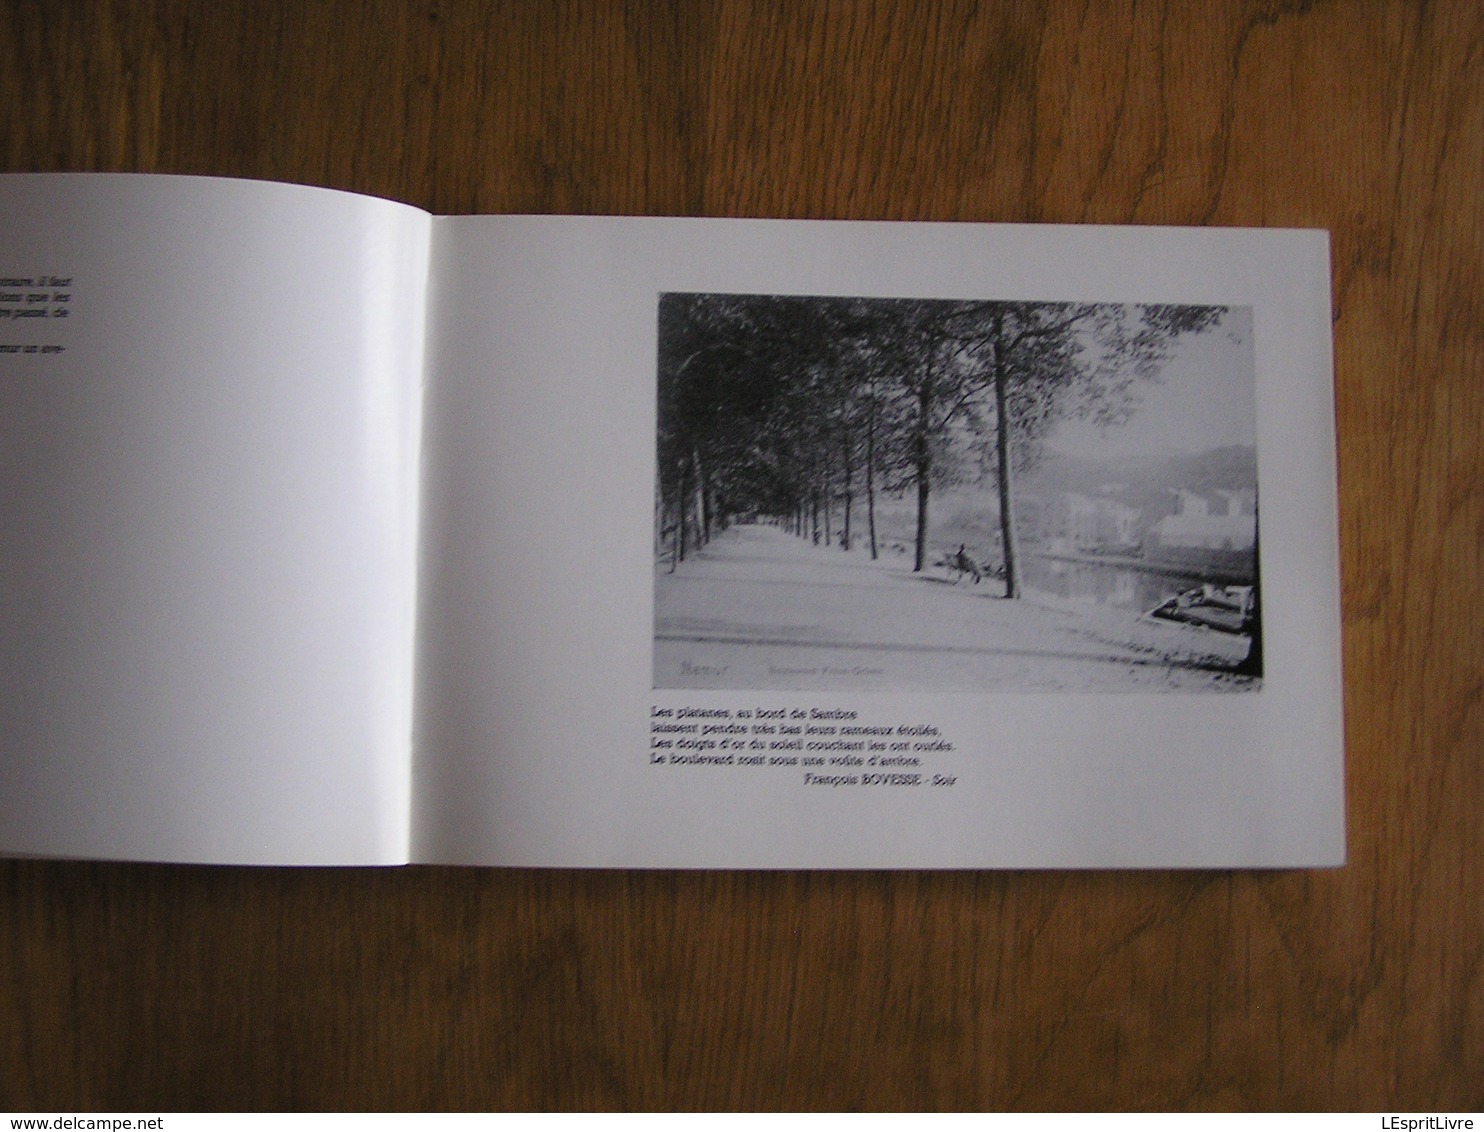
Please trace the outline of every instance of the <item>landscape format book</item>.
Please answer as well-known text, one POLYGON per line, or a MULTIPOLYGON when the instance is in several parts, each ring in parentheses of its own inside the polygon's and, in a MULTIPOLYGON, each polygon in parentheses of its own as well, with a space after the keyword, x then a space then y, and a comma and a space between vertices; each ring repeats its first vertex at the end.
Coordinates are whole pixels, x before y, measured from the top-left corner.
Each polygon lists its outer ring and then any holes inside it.
POLYGON ((6 855, 219 863, 714 868, 1330 867, 1345 859, 1339 597, 1328 240, 1314 231, 536 216, 442 216, 343 192, 218 178, 21 174, 0 178, 0 845, 6 855))

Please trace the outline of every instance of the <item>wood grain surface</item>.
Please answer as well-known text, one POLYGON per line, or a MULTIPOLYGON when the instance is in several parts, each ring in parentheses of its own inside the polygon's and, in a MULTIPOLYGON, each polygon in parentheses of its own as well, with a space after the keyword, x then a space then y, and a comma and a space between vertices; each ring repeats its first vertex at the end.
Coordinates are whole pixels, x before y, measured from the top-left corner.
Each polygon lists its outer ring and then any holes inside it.
POLYGON ((0 861, 0 1107, 27 1110, 277 1108, 1254 1108, 1428 1110, 1484 1108, 1484 592, 1484 11, 1475 1, 1239 2, 469 4, 6 2, 0 3, 0 169, 175 171, 291 180, 398 198, 439 213, 550 212, 1303 226, 1332 230, 1345 638, 1349 865, 1334 871, 1177 873, 639 874, 430 869, 332 871, 0 861))

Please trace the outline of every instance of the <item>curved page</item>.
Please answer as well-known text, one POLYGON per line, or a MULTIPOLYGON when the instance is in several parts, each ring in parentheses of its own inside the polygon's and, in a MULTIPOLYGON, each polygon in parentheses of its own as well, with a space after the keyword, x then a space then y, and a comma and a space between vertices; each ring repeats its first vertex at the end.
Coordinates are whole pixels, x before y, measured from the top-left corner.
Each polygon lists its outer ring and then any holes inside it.
POLYGON ((413 552, 428 216, 404 206, 311 188, 201 178, 41 175, 0 178, 0 832, 4 853, 214 862, 367 863, 406 860, 413 552))

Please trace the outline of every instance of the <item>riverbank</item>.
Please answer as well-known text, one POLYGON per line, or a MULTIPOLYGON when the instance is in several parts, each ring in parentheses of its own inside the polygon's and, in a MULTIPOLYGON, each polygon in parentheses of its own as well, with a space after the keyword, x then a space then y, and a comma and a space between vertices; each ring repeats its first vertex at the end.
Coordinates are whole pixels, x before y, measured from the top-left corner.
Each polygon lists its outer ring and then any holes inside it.
POLYGON ((671 574, 663 565, 656 572, 655 681, 657 687, 919 691, 1061 690, 1066 691, 1189 690, 1244 691, 1260 682, 1231 672, 1247 655, 1247 638, 1186 625, 1154 621, 1130 612, 1031 592, 1020 600, 1005 600, 999 581, 954 580, 944 571, 916 574, 897 558, 871 560, 866 552, 819 546, 771 527, 739 527, 727 532, 671 574))

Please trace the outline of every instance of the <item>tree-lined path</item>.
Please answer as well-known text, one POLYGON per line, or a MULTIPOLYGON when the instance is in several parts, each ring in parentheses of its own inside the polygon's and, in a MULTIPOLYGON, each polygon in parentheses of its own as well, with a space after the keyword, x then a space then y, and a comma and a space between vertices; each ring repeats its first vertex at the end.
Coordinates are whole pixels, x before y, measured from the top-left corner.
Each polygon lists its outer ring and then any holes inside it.
POLYGON ((1093 607, 1057 608, 1038 601, 1004 601, 1002 583, 990 577, 976 585, 967 577, 955 583, 947 571, 914 572, 912 556, 889 554, 873 562, 868 553, 819 545, 772 525, 743 524, 724 531, 673 571, 663 562, 656 571, 655 682, 658 687, 778 689, 973 690, 1100 690, 1213 687, 1239 689, 1252 685, 1219 670, 1243 659, 1246 640, 1184 626, 1150 623, 1124 611, 1093 607))
POLYGON ((1178 340, 1211 332, 1228 312, 1219 307, 1087 303, 858 298, 674 293, 661 296, 659 312, 659 414, 655 533, 674 565, 684 561, 733 516, 765 516, 831 543, 836 529, 847 546, 862 537, 877 550, 876 499, 883 494, 915 497, 914 572, 927 569, 933 494, 950 483, 993 482, 998 498, 998 562, 1008 599, 1021 596, 1015 477, 1038 462, 1041 445, 1060 420, 1077 418, 1105 428, 1123 425, 1139 403, 1136 386, 1157 381, 1178 340))

